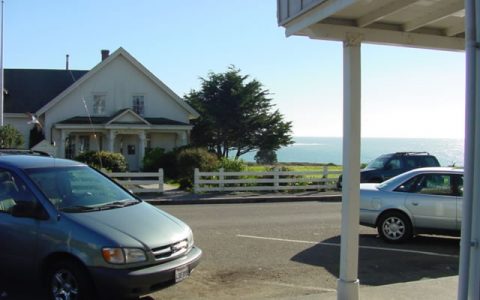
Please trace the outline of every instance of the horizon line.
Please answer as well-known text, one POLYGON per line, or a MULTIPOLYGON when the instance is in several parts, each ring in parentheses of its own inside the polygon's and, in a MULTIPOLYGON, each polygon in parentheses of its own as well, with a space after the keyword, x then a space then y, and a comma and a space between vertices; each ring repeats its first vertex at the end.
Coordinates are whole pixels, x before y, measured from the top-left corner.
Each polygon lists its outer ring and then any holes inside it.
MULTIPOLYGON (((396 136, 398 137, 392 136, 361 136, 362 140, 364 138, 369 138, 390 139, 452 139, 463 140, 466 138, 462 137, 412 137, 396 136)), ((316 136, 310 135, 292 135, 292 137, 311 138, 344 138, 341 136, 327 136, 329 135, 324 136, 320 136, 320 135, 316 136)))

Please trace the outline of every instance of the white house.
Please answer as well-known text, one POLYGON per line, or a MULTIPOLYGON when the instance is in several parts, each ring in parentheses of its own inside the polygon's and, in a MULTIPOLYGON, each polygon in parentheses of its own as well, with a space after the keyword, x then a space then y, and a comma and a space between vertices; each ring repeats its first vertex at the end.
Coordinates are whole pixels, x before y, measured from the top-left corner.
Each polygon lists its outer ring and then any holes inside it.
POLYGON ((90 71, 68 70, 57 70, 5 69, 4 122, 17 128, 25 137, 27 147, 31 129, 35 126, 31 121, 30 112, 40 121, 45 138, 51 145, 55 156, 72 158, 84 151, 93 150, 103 150, 122 153, 127 160, 130 170, 137 170, 141 168, 145 149, 159 147, 168 150, 187 144, 191 127, 190 120, 199 117, 198 113, 125 50, 120 48, 110 55, 108 50, 102 50, 102 61, 90 71))

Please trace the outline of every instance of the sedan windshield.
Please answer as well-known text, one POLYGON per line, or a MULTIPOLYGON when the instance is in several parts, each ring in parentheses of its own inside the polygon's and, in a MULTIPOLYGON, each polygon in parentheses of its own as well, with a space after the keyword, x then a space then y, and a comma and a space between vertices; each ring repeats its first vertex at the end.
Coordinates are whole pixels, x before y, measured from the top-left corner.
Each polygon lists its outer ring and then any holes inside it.
POLYGON ((57 168, 59 167, 30 169, 26 171, 30 177, 50 201, 57 209, 69 212, 85 212, 94 210, 111 209, 135 204, 140 202, 100 173, 88 167, 79 166, 75 167, 57 168))

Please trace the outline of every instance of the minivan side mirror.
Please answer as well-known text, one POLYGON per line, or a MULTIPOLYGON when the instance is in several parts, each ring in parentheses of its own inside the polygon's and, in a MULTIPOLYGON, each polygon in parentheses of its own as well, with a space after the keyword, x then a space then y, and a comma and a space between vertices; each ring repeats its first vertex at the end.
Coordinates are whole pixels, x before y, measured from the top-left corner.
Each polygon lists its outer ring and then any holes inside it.
POLYGON ((44 220, 48 219, 48 215, 41 206, 36 203, 37 202, 25 201, 17 201, 15 205, 11 208, 11 215, 15 217, 22 218, 32 218, 37 219, 44 220))

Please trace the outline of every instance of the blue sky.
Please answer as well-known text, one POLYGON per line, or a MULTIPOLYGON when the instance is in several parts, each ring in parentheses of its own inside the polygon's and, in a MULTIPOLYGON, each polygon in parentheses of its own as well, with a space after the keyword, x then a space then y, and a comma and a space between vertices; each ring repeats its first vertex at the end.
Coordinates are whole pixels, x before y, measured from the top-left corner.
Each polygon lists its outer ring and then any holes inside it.
MULTIPOLYGON (((284 30, 276 24, 276 0, 256 0, 179 0, 175 1, 153 0, 47 0, 4 0, 4 68, 65 69, 65 55, 70 54, 70 68, 84 70, 93 68, 100 60, 100 49, 116 50, 119 46, 124 48, 180 96, 200 86, 200 77, 206 77, 209 72, 224 72, 230 64, 263 83, 272 94, 272 101, 288 120, 293 122, 293 134, 299 136, 342 136, 342 43, 313 40, 305 37, 285 37, 284 30)), ((362 137, 445 137, 464 138, 465 56, 463 52, 451 52, 402 48, 363 44, 362 52, 362 137)))

